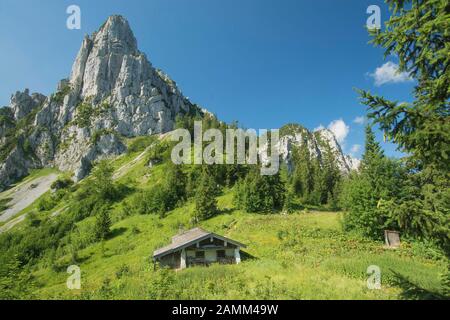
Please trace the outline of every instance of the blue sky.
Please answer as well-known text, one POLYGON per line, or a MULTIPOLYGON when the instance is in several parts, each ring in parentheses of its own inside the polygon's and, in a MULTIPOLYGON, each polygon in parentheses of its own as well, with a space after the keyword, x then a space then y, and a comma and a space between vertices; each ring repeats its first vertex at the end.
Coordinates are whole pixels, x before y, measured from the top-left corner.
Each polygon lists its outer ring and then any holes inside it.
MULTIPOLYGON (((354 87, 368 89, 372 92, 401 101, 410 101, 414 83, 403 77, 390 75, 391 63, 378 70, 378 85, 371 74, 388 61, 396 62, 394 56, 384 60, 383 51, 368 44, 369 38, 364 27, 368 16, 365 9, 373 3, 382 7, 382 21, 388 20, 387 6, 380 0, 151 0, 66 1, 61 0, 0 0, 0 105, 8 105, 11 93, 25 88, 46 94, 54 92, 58 80, 67 77, 84 35, 93 33, 111 14, 121 14, 128 19, 137 39, 140 50, 145 52, 154 66, 162 69, 174 79, 187 97, 218 115, 220 119, 227 121, 237 120, 244 126, 250 128, 277 128, 287 123, 296 122, 313 129, 321 125, 327 127, 332 121, 343 120, 350 130, 343 140, 345 151, 349 153, 354 145, 364 145, 364 126, 353 122, 355 118, 365 115, 365 107, 360 105, 354 87), (80 6, 82 15, 82 30, 66 29, 66 8, 73 4, 80 6)), ((383 144, 388 155, 398 155, 393 145, 383 144)), ((335 122, 337 130, 345 129, 341 122, 335 122)))

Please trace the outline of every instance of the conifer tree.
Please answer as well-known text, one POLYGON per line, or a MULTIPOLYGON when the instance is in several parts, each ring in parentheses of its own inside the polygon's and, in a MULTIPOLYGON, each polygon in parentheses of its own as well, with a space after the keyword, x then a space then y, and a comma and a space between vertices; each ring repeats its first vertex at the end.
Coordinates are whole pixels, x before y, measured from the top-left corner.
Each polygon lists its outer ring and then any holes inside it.
POLYGON ((0 266, 0 300, 16 300, 25 298, 30 299, 30 295, 33 289, 34 285, 31 278, 31 273, 24 270, 18 257, 14 255, 9 257, 5 260, 1 261, 3 262, 0 266))
POLYGON ((176 165, 169 161, 166 177, 165 188, 171 195, 174 205, 185 200, 186 200, 186 189, 187 179, 186 175, 183 171, 181 165, 176 165))
POLYGON ((277 174, 270 176, 265 176, 261 175, 259 166, 254 165, 250 170, 250 171, 240 186, 235 191, 241 193, 237 198, 241 208, 249 212, 261 212, 268 213, 282 209, 285 195, 285 188, 279 172, 277 174))
POLYGON ((382 164, 386 159, 383 151, 380 145, 376 140, 374 133, 370 125, 367 125, 365 131, 365 151, 362 157, 361 167, 361 171, 375 193, 373 197, 377 198, 380 196, 377 190, 380 189, 383 183, 382 179, 384 178, 382 170, 382 164))
POLYGON ((108 211, 107 207, 102 207, 98 212, 96 216, 94 228, 94 235, 97 241, 98 240, 105 240, 109 234, 110 233, 111 221, 108 211))
POLYGON ((208 166, 204 165, 202 169, 199 185, 197 189, 194 201, 195 201, 194 218, 195 222, 206 220, 212 217, 217 214, 219 210, 218 211, 216 196, 218 192, 217 189, 217 185, 214 180, 214 179, 209 170, 208 166))
POLYGON ((339 184, 341 178, 341 174, 336 162, 336 157, 333 151, 327 144, 323 153, 322 154, 322 164, 320 172, 322 177, 321 176, 321 180, 323 185, 320 195, 319 203, 317 204, 323 205, 328 203, 332 201, 336 188, 339 184))
POLYGON ((402 190, 404 175, 404 171, 398 161, 396 161, 386 158, 370 127, 366 127, 366 149, 364 154, 360 172, 356 172, 351 175, 344 185, 344 189, 342 193, 342 203, 347 211, 344 217, 344 227, 348 230, 354 229, 358 230, 367 236, 377 239, 382 237, 384 228, 391 228, 396 229, 399 227, 389 219, 389 213, 379 209, 382 201, 391 199, 402 190))
POLYGON ((294 193, 291 187, 289 187, 286 193, 283 206, 283 213, 287 214, 291 214, 294 210, 294 193))
POLYGON ((113 180, 113 173, 114 171, 111 165, 105 160, 99 162, 93 171, 92 188, 94 193, 99 197, 104 200, 110 200, 114 199, 115 193, 115 188, 113 180))
POLYGON ((365 151, 362 158, 362 165, 369 165, 370 162, 374 160, 382 158, 384 155, 384 153, 380 146, 380 145, 376 140, 375 135, 373 131, 371 126, 368 124, 365 129, 365 151))
POLYGON ((399 225, 405 233, 418 237, 433 239, 450 255, 450 228, 448 223, 450 212, 450 173, 449 167, 450 147, 450 71, 450 49, 448 37, 449 6, 447 1, 409 0, 387 0, 392 14, 384 30, 372 30, 373 44, 385 49, 385 56, 396 55, 399 60, 399 72, 405 72, 417 81, 413 94, 413 101, 409 103, 392 101, 380 96, 373 95, 366 91, 360 90, 362 103, 368 107, 368 118, 380 126, 384 133, 386 139, 397 144, 408 156, 405 160, 409 173, 406 180, 406 189, 391 200, 389 208, 385 208, 391 212, 391 220, 399 225))
POLYGON ((315 167, 312 162, 309 150, 305 142, 299 148, 295 149, 294 154, 294 163, 295 167, 292 180, 295 193, 300 196, 303 202, 308 203, 312 202, 312 194, 314 189, 315 167))

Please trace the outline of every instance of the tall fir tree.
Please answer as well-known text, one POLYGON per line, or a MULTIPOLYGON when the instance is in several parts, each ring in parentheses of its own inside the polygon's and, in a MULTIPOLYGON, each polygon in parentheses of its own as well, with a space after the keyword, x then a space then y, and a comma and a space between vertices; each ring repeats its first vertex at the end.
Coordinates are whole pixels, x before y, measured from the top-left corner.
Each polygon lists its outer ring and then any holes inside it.
POLYGON ((299 147, 294 149, 293 163, 295 167, 292 177, 292 182, 295 193, 302 199, 302 202, 308 203, 312 202, 312 195, 314 188, 315 167, 308 148, 306 141, 299 147))
POLYGON ((94 228, 94 235, 97 241, 98 240, 105 240, 108 236, 110 233, 111 221, 108 210, 106 207, 102 207, 98 212, 96 215, 95 223, 94 228))
POLYGON ((25 270, 17 255, 12 255, 14 256, 7 257, 6 260, 2 260, 2 264, 0 266, 0 300, 9 300, 32 299, 33 296, 31 292, 32 292, 34 288, 34 284, 32 280, 31 273, 29 270, 25 270))
POLYGON ((341 174, 336 162, 336 156, 335 154, 328 144, 325 146, 325 150, 322 153, 322 163, 321 168, 318 174, 321 182, 323 184, 319 193, 320 196, 317 204, 324 205, 329 203, 333 201, 334 193, 337 192, 337 188, 341 179, 341 174))
POLYGON ((292 188, 293 187, 288 187, 284 201, 283 208, 283 213, 286 214, 290 214, 294 212, 294 196, 295 194, 292 188))
POLYGON ((449 26, 450 14, 448 1, 432 0, 387 0, 392 14, 384 30, 372 30, 373 44, 385 49, 385 56, 396 55, 399 60, 399 72, 406 72, 417 81, 413 94, 414 100, 410 103, 392 101, 380 96, 373 95, 366 91, 360 90, 361 100, 368 108, 368 117, 383 129, 386 139, 395 143, 407 154, 406 163, 409 173, 406 183, 407 191, 401 193, 390 202, 391 220, 400 225, 405 233, 437 241, 445 251, 450 256, 450 183, 449 159, 450 155, 450 65, 449 26))
POLYGON ((384 179, 381 175, 380 169, 382 169, 381 164, 385 159, 384 151, 382 149, 378 141, 376 141, 375 135, 370 125, 367 125, 365 131, 365 151, 362 157, 360 169, 364 176, 367 180, 375 194, 374 193, 375 199, 379 197, 377 190, 381 185, 384 182, 379 180, 384 179))
POLYGON ((285 187, 279 172, 277 174, 270 176, 265 176, 261 175, 259 166, 254 165, 251 168, 245 179, 239 184, 235 191, 235 201, 239 206, 241 208, 249 212, 254 212, 269 213, 283 208, 285 193, 285 187))
POLYGON ((343 222, 345 230, 357 230, 367 236, 377 239, 381 239, 385 228, 391 228, 396 229, 399 227, 389 219, 389 213, 380 209, 380 202, 391 199, 402 190, 404 175, 404 171, 399 162, 386 158, 370 127, 366 127, 366 146, 360 171, 352 173, 344 184, 343 191, 341 197, 341 202, 346 210, 343 222))
POLYGON ((187 179, 186 175, 183 171, 181 165, 176 165, 169 161, 168 166, 166 173, 166 177, 164 189, 171 194, 172 199, 174 205, 185 201, 187 196, 186 187, 187 183, 187 179))
POLYGON ((99 162, 93 171, 92 188, 93 192, 100 198, 104 200, 113 200, 115 195, 115 188, 113 180, 113 173, 114 171, 111 165, 105 160, 99 162))
POLYGON ((376 140, 375 135, 372 129, 371 125, 367 124, 365 130, 365 151, 362 157, 362 166, 368 166, 371 161, 382 158, 384 155, 384 153, 380 145, 376 140))
POLYGON ((209 219, 218 213, 219 209, 218 211, 216 196, 218 192, 218 187, 210 170, 210 166, 204 165, 202 171, 200 178, 199 184, 196 191, 194 202, 195 202, 194 215, 194 221, 197 222, 209 219))

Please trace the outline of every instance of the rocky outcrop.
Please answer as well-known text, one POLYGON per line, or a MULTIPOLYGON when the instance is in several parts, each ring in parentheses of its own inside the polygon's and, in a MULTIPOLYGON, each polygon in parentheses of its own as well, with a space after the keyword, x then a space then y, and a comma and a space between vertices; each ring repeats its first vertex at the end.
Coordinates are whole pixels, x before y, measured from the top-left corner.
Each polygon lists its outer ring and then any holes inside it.
POLYGON ((0 145, 4 139, 4 138, 15 126, 14 114, 12 109, 8 107, 2 107, 4 108, 0 108, 0 145))
POLYGON ((37 93, 33 93, 30 97, 29 89, 25 89, 24 93, 19 91, 11 96, 10 107, 13 112, 15 120, 20 120, 26 116, 34 109, 41 105, 45 101, 46 97, 44 95, 37 93))
POLYGON ((137 43, 127 21, 122 16, 111 16, 100 30, 84 40, 73 66, 70 81, 73 95, 77 96, 77 101, 86 101, 95 106, 108 106, 103 115, 93 119, 95 127, 113 129, 120 134, 128 137, 166 132, 173 129, 175 115, 183 111, 187 112, 191 104, 182 94, 173 81, 166 75, 154 69, 144 54, 137 49, 137 43))
POLYGON ((92 143, 87 137, 87 132, 82 130, 78 132, 79 134, 69 146, 64 151, 57 154, 55 160, 55 164, 63 171, 69 171, 74 173, 74 179, 79 180, 85 177, 89 173, 94 161, 103 159, 122 154, 126 151, 126 147, 117 135, 113 134, 106 134, 98 138, 98 142, 92 143), (67 161, 67 159, 71 159, 73 161, 67 161))
POLYGON ((306 144, 311 158, 318 158, 321 163, 326 152, 331 152, 340 171, 344 174, 348 174, 351 170, 355 170, 359 165, 358 160, 344 154, 341 147, 333 133, 327 129, 323 129, 313 132, 312 132, 301 126, 296 124, 289 124, 280 129, 280 140, 278 148, 281 158, 285 161, 290 171, 293 169, 293 153, 295 149, 306 144))
POLYGON ((0 190, 3 190, 16 181, 29 173, 29 168, 33 166, 27 161, 25 155, 20 147, 15 147, 7 157, 0 165, 0 190))
MULTIPOLYGON (((15 136, 23 137, 24 145, 17 145, 0 168, 0 178, 8 183, 26 174, 27 170, 30 166, 56 166, 62 170, 72 171, 76 180, 81 179, 87 175, 94 161, 125 152, 126 148, 123 139, 138 136, 163 133, 173 130, 176 114, 189 112, 193 105, 183 95, 174 81, 161 71, 154 68, 143 53, 138 50, 137 42, 126 19, 120 16, 110 16, 97 32, 85 37, 72 68, 70 78, 59 81, 56 93, 47 98, 37 93, 30 95, 28 89, 23 92, 18 92, 12 96, 9 108, 13 116, 13 122, 24 118, 36 109, 36 114, 21 132, 15 132, 15 136), (12 170, 11 165, 14 161, 20 169, 12 170), (32 164, 28 161, 27 157, 33 159, 32 164), (20 152, 25 156, 21 161, 20 152)), ((0 125, 0 140, 11 127, 10 122, 2 121, 0 125)), ((0 148, 10 142, 5 138, 1 141, 0 148)))

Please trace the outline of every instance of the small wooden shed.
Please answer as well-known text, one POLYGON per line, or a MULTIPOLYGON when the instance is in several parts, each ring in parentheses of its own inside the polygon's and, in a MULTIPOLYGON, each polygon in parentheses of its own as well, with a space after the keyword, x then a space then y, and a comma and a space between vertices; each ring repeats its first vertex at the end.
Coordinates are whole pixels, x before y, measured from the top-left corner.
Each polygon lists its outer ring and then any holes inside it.
POLYGON ((390 248, 399 248, 400 246, 400 233, 397 231, 385 230, 385 242, 387 247, 390 248))
POLYGON ((239 242, 199 228, 195 228, 172 237, 172 243, 155 251, 153 255, 153 260, 163 266, 168 266, 174 269, 184 269, 191 266, 200 265, 208 266, 213 263, 232 264, 238 264, 241 262, 240 249, 247 247, 239 242))

